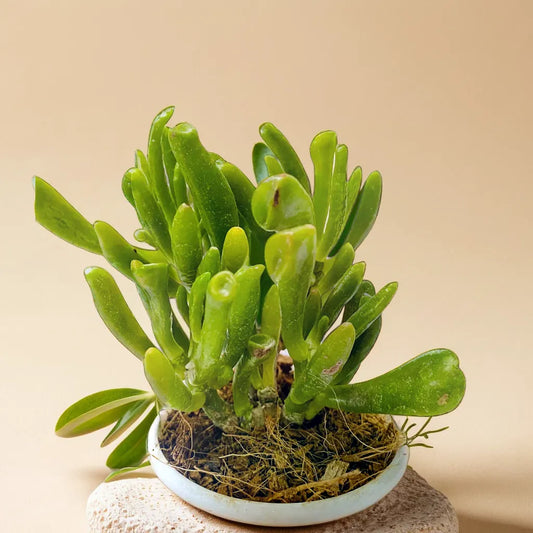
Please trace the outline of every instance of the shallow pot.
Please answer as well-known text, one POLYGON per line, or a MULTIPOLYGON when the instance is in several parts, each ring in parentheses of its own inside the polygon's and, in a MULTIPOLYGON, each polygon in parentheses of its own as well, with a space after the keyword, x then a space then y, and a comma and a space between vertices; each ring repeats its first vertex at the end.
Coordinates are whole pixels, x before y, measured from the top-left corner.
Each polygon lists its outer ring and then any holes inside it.
POLYGON ((364 510, 380 500, 395 487, 402 477, 406 469, 410 450, 405 445, 399 448, 389 466, 374 479, 362 486, 347 493, 327 499, 300 503, 270 503, 249 501, 220 494, 202 487, 181 474, 168 463, 159 446, 159 438, 161 419, 165 420, 165 413, 163 410, 153 422, 148 435, 148 449, 153 470, 162 482, 173 492, 186 502, 197 508, 222 518, 254 525, 282 527, 304 526, 323 523, 339 519, 364 510))

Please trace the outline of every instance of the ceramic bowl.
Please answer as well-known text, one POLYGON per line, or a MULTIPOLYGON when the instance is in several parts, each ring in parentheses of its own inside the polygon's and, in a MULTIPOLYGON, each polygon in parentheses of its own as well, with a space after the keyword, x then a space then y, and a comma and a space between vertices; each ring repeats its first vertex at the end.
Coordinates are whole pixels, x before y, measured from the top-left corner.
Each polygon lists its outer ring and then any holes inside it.
POLYGON ((281 527, 305 526, 333 521, 361 511, 376 503, 395 487, 402 477, 408 464, 409 450, 405 445, 398 449, 390 465, 374 479, 366 484, 345 494, 322 500, 298 503, 274 503, 254 502, 222 495, 202 487, 181 474, 168 463, 159 446, 159 436, 161 420, 165 420, 165 413, 163 410, 152 424, 148 437, 148 447, 152 468, 161 481, 173 492, 190 505, 219 517, 233 521, 262 526, 281 527))

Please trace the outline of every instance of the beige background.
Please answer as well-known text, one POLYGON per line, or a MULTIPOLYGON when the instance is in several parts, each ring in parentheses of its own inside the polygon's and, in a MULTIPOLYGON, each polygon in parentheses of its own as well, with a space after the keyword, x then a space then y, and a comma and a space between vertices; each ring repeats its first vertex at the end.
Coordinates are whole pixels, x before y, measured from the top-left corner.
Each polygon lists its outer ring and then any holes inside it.
POLYGON ((251 173, 250 153, 260 122, 271 120, 287 133, 309 166, 308 143, 320 129, 335 129, 351 151, 351 164, 382 171, 386 186, 379 220, 358 255, 368 263, 368 274, 378 285, 398 279, 401 288, 385 316, 383 334, 360 376, 371 377, 429 348, 447 346, 460 353, 469 388, 460 410, 435 422, 452 428, 434 437, 435 450, 414 449, 412 463, 422 475, 448 495, 459 512, 464 532, 519 532, 533 529, 533 425, 531 421, 533 261, 531 222, 533 105, 532 51, 533 1, 261 1, 187 2, 91 1, 1 1, 0 9, 0 216, 3 247, 0 255, 2 460, 0 464, 2 531, 85 531, 84 507, 87 496, 104 477, 106 450, 98 449, 99 435, 63 441, 52 434, 58 413, 81 396, 111 386, 146 386, 138 362, 117 344, 98 319, 82 276, 82 267, 101 261, 58 240, 33 222, 31 176, 36 173, 50 181, 92 220, 105 219, 130 236, 135 226, 132 210, 121 197, 120 178, 132 163, 134 148, 145 147, 150 120, 165 105, 176 104, 176 120, 189 120, 199 128, 204 143, 251 173))

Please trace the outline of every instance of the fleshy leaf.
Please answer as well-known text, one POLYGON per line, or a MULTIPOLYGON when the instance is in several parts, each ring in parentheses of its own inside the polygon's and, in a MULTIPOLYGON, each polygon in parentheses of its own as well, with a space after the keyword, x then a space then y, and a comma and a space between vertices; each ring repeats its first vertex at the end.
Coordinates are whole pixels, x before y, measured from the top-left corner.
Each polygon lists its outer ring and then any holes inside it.
POLYGON ((148 177, 150 182, 151 188, 158 203, 162 210, 168 225, 172 223, 176 208, 170 190, 165 170, 162 138, 167 135, 165 127, 172 116, 175 108, 171 106, 162 110, 154 119, 152 123, 149 135, 148 148, 148 162, 150 173, 148 177))
POLYGON ((355 328, 357 337, 364 333, 377 318, 381 315, 383 311, 389 304, 397 290, 398 286, 397 282, 391 282, 381 289, 377 293, 366 300, 348 319, 355 328))
POLYGON ((346 242, 351 243, 356 250, 371 230, 377 217, 380 205, 382 193, 382 181, 381 174, 376 171, 370 174, 357 197, 356 203, 338 242, 338 246, 346 242))
POLYGON ((189 288, 194 281, 198 267, 202 259, 202 254, 201 237, 197 218, 193 209, 188 205, 183 203, 178 208, 171 227, 172 247, 174 262, 181 282, 189 288))
POLYGON ((331 383, 342 368, 349 356, 355 339, 355 331, 353 327, 350 323, 343 323, 330 334, 319 347, 306 366, 301 372, 296 374, 295 380, 290 393, 291 401, 297 404, 303 404, 322 392, 331 383))
POLYGON ((287 173, 295 177, 310 195, 311 190, 308 176, 297 154, 285 136, 271 123, 265 123, 260 126, 259 133, 265 142, 279 160, 287 173))
POLYGON ((328 213, 330 192, 335 153, 335 149, 337 145, 337 136, 335 132, 328 130, 317 134, 312 141, 310 147, 310 152, 314 167, 314 186, 313 201, 316 220, 317 234, 319 238, 323 233, 328 213))
POLYGON ((268 272, 271 278, 278 287, 282 313, 282 334, 283 340, 292 358, 296 361, 306 360, 308 356, 308 349, 303 337, 303 327, 304 311, 308 290, 311 283, 315 259, 316 243, 316 231, 313 225, 306 225, 277 233, 270 237, 266 244, 265 253, 265 260, 268 272))
POLYGON ((229 230, 224 241, 221 258, 221 266, 222 270, 228 270, 233 273, 237 272, 242 266, 249 263, 249 246, 247 237, 245 231, 240 227, 234 227, 229 230))
POLYGON ((362 413, 376 413, 411 416, 432 416, 441 415, 451 411, 457 407, 463 398, 466 386, 465 377, 459 366, 459 361, 455 353, 447 349, 435 349, 424 353, 379 377, 363 382, 332 387, 324 392, 324 405, 331 408, 337 408, 347 412, 362 413))
POLYGON ((92 224, 80 213, 55 189, 44 180, 35 175, 33 182, 35 193, 35 214, 37 222, 60 238, 74 245, 96 254, 101 254, 100 246, 92 224))
POLYGON ((176 159, 192 194, 195 208, 204 225, 213 246, 221 249, 227 232, 230 228, 238 225, 238 213, 235 199, 226 179, 201 143, 197 131, 191 124, 181 123, 172 129, 169 140, 176 159))
POLYGON ((265 163, 265 157, 274 155, 273 153, 267 145, 263 143, 256 143, 253 148, 252 153, 252 158, 254 173, 258 184, 269 176, 268 170, 265 163))
POLYGON ((276 175, 263 180, 254 193, 252 200, 252 211, 257 224, 267 231, 279 231, 307 224, 314 224, 314 211, 311 198, 298 181, 288 174, 276 175))
POLYGON ((169 360, 162 352, 155 348, 151 348, 145 353, 144 365, 145 375, 152 389, 161 403, 166 406, 178 410, 187 412, 201 408, 203 401, 203 393, 193 395, 191 392, 176 373, 172 364, 169 360))
POLYGON ((142 360, 147 349, 154 345, 144 332, 127 304, 118 286, 112 276, 105 269, 98 267, 90 267, 85 270, 85 278, 91 290, 96 309, 106 326, 115 337, 122 344, 138 358, 142 360))

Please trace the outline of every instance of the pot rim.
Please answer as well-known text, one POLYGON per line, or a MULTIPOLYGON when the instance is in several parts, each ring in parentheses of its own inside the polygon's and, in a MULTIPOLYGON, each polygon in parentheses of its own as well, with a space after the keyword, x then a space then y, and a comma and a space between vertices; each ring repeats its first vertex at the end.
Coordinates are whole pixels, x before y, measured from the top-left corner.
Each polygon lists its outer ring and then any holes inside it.
POLYGON ((395 487, 403 476, 408 464, 409 450, 408 445, 402 445, 397 451, 392 461, 376 478, 349 492, 329 498, 309 502, 283 503, 256 502, 220 494, 201 486, 186 477, 169 464, 159 446, 159 432, 161 421, 166 420, 167 412, 163 409, 154 420, 148 434, 148 448, 150 463, 156 475, 168 488, 186 502, 197 508, 222 518, 248 524, 279 527, 295 527, 323 523, 343 518, 361 511, 378 502, 395 487))

